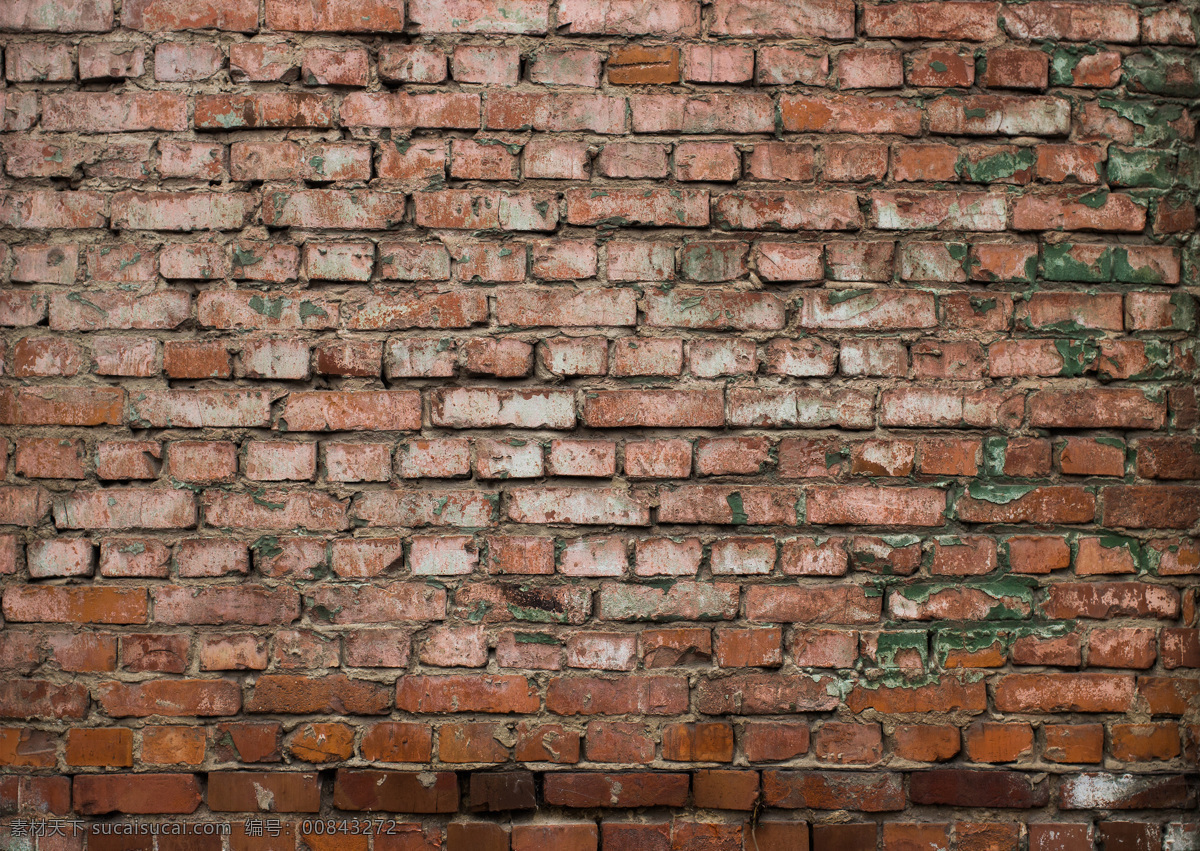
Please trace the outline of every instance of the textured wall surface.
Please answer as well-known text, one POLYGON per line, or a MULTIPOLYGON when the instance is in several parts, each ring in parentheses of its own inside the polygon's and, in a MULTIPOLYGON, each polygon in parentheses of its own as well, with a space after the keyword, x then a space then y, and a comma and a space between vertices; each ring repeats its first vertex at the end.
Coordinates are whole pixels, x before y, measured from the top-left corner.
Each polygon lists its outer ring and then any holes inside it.
MULTIPOLYGON (((1199 62, 1195 3, 731 0, 1 0, 0 583, 0 815, 233 822, 229 837, 91 837, 91 849, 722 851, 1197 851, 1200 678, 1196 322, 1199 62), (386 836, 361 836, 369 817, 395 819, 386 836), (280 836, 251 835, 275 818, 280 836)), ((35 847, 7 821, 0 845, 35 847)), ((42 841, 38 849, 81 849, 81 837, 42 841)))

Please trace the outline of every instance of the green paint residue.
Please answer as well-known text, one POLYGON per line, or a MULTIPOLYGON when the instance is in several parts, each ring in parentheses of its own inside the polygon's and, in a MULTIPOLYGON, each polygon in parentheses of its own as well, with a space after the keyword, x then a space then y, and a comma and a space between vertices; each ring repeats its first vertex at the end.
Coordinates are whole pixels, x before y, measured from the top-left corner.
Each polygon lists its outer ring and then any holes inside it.
POLYGON ((1113 256, 1111 250, 1107 249, 1101 252, 1093 262, 1086 263, 1076 259, 1074 253, 1076 246, 1070 243, 1043 246, 1043 269, 1046 280, 1055 281, 1099 283, 1112 280, 1113 256))
POLYGON ((509 602, 507 609, 510 615, 517 620, 529 622, 548 622, 567 623, 567 613, 556 613, 534 607, 522 607, 509 602))
POLYGON ((1058 339, 1053 342, 1056 349, 1062 358, 1063 364, 1059 375, 1066 377, 1077 377, 1083 375, 1096 360, 1098 353, 1097 347, 1091 342, 1068 339, 1058 339))
POLYGON ((744 525, 748 523, 748 517, 744 510, 742 498, 740 493, 735 491, 727 495, 726 500, 731 512, 731 523, 734 525, 744 525))
POLYGON ((251 549, 259 556, 263 559, 274 559, 283 553, 283 549, 279 544, 279 540, 277 536, 263 536, 258 539, 251 545, 251 549))
POLYGON ((552 635, 541 633, 515 632, 514 637, 515 642, 519 644, 536 644, 557 646, 561 643, 552 635))
POLYGON ((291 301, 283 296, 273 299, 265 299, 260 295, 256 294, 250 298, 249 303, 250 308, 261 315, 274 319, 280 319, 285 308, 291 301))

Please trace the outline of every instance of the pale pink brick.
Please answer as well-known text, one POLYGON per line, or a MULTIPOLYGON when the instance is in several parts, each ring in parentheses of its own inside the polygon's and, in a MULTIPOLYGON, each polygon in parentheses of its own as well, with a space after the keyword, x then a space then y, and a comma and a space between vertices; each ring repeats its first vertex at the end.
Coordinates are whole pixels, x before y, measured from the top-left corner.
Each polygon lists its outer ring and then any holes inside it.
POLYGON ((95 552, 91 541, 85 538, 58 538, 30 542, 26 548, 26 564, 31 578, 38 579, 60 577, 83 576, 91 576, 95 567, 95 552))
POLYGON ((728 538, 713 542, 710 553, 711 568, 714 575, 765 575, 773 572, 776 558, 776 548, 774 538, 728 538))
POLYGON ((237 446, 231 442, 211 441, 174 441, 169 444, 167 450, 167 465, 169 473, 175 479, 188 482, 216 482, 231 480, 237 472, 237 446))
POLYGON ((21 546, 16 535, 10 534, 0 535, 0 575, 11 575, 16 572, 18 556, 21 546))
POLYGON ((405 83, 436 84, 445 80, 447 75, 447 58, 443 50, 435 46, 417 45, 386 45, 379 51, 378 70, 380 78, 388 82, 405 83))
POLYGON ((835 374, 840 350, 832 343, 812 338, 804 339, 777 338, 768 341, 763 350, 763 369, 768 374, 808 377, 829 376, 835 374))
POLYGON ((507 0, 503 3, 474 0, 416 0, 408 5, 409 22, 421 33, 430 34, 482 33, 493 34, 545 34, 549 25, 549 0, 507 0))
POLYGON ((203 243, 166 246, 159 255, 159 269, 162 276, 171 280, 202 280, 219 279, 228 275, 230 270, 230 262, 228 254, 224 246, 203 243))
POLYGON ((144 73, 145 63, 145 48, 122 42, 87 42, 79 46, 79 78, 84 81, 100 79, 120 79, 140 77, 144 73))
POLYGON ((731 46, 715 44, 693 44, 684 48, 684 75, 687 82, 706 83, 744 83, 750 81, 753 75, 754 63, 754 51, 748 47, 731 46))
POLYGON ((552 137, 534 137, 523 148, 523 172, 525 177, 531 179, 587 180, 590 175, 589 159, 586 144, 552 137))
POLYGON ((468 373, 476 375, 488 375, 503 378, 519 378, 529 375, 533 367, 533 345, 514 338, 488 338, 468 340, 466 347, 466 369, 468 373))
POLYGON ((648 6, 638 0, 615 0, 600 5, 584 0, 563 0, 559 3, 558 16, 559 27, 572 34, 597 34, 643 36, 648 35, 682 37, 699 35, 701 25, 699 5, 685 0, 662 0, 654 6, 648 6))
POLYGON ((189 539, 179 543, 175 550, 174 563, 179 576, 188 578, 217 577, 233 574, 245 575, 249 573, 250 567, 249 549, 245 543, 223 539, 189 539))
POLYGON ((442 537, 414 536, 411 543, 410 558, 410 569, 414 576, 454 576, 471 574, 478 566, 478 555, 473 538, 466 536, 448 536, 442 537))
POLYGON ((702 547, 699 538, 684 538, 678 541, 671 538, 651 538, 639 540, 636 544, 635 573, 639 576, 693 576, 698 572, 702 555, 702 547))
POLYGON ((559 572, 567 576, 590 577, 611 577, 624 575, 628 568, 628 559, 624 540, 616 537, 594 539, 583 539, 563 542, 562 549, 559 558, 559 572))
POLYGON ((78 246, 73 244, 53 245, 32 244, 32 245, 15 245, 12 250, 14 263, 11 275, 13 281, 31 283, 71 284, 75 281, 78 267, 78 246))
POLYGON ((502 668, 508 668, 538 670, 560 670, 562 666, 562 645, 552 640, 549 644, 540 640, 544 634, 525 631, 506 631, 501 633, 496 646, 496 662, 502 668))
POLYGON ((603 56, 600 52, 581 48, 569 48, 564 50, 547 49, 538 53, 530 64, 530 78, 532 82, 550 86, 579 86, 593 88, 599 87, 603 56))
POLYGON ((470 445, 467 440, 451 439, 433 439, 431 440, 414 440, 403 442, 397 447, 396 460, 396 469, 399 476, 406 479, 425 478, 456 478, 470 476, 471 466, 470 445))
POLYGON ((343 636, 344 655, 346 664, 351 667, 404 668, 408 665, 411 643, 411 635, 408 631, 396 629, 360 629, 343 636))
POLYGON ((251 378, 286 380, 307 380, 311 373, 309 344, 304 340, 268 339, 251 341, 245 344, 238 360, 238 374, 251 378))
POLYGON ((688 478, 691 470, 691 443, 684 440, 651 440, 638 442, 626 443, 624 449, 624 470, 627 477, 640 479, 665 478, 688 478))
POLYGON ((901 340, 881 339, 843 340, 839 357, 839 370, 843 375, 856 376, 902 376, 908 373, 908 350, 901 340))
POLYGON ((653 144, 622 142, 609 142, 602 150, 596 161, 597 170, 606 177, 615 178, 646 179, 665 178, 669 170, 668 156, 670 152, 670 146, 661 144, 653 144))
POLYGON ((96 452, 96 470, 98 478, 112 480, 139 479, 152 479, 157 478, 161 464, 161 444, 156 441, 106 441, 98 444, 96 452))
POLYGON ((243 463, 243 474, 250 479, 260 481, 310 480, 314 477, 316 470, 316 443, 288 441, 251 441, 246 445, 243 463))
POLYGON ((764 279, 774 281, 801 281, 820 280, 824 274, 824 255, 823 248, 820 244, 756 242, 752 254, 754 265, 758 272, 764 279))
POLYGON ((266 637, 249 635, 215 636, 204 636, 198 637, 197 648, 200 670, 205 671, 246 670, 265 670, 269 664, 268 641, 266 637))
POLYGON ((764 47, 759 49, 757 58, 756 81, 762 85, 789 85, 795 83, 816 86, 826 86, 830 66, 828 56, 814 49, 775 47, 764 47))
POLYGON ((5 61, 5 77, 12 82, 65 82, 72 81, 74 77, 74 63, 70 46, 66 44, 49 44, 34 42, 27 43, 13 43, 8 46, 5 61))
POLYGON ((216 44, 169 42, 158 45, 155 50, 154 63, 155 78, 161 82, 192 82, 208 79, 217 73, 224 65, 224 54, 216 44))
POLYGON ((526 245, 522 243, 476 243, 460 245, 456 255, 454 268, 455 276, 459 281, 493 282, 518 282, 526 279, 527 255, 526 245))
POLYGON ((903 69, 899 50, 871 49, 847 49, 838 54, 836 72, 839 85, 842 89, 875 88, 897 88, 903 85, 903 69))
POLYGON ((334 482, 389 481, 391 474, 391 445, 382 443, 326 443, 324 449, 325 474, 328 480, 334 482))
POLYGON ((667 281, 675 278, 675 252, 672 244, 663 242, 623 241, 612 241, 607 246, 607 273, 609 281, 667 281))
POLYGON ((29 291, 21 292, 15 289, 0 290, 0 326, 15 327, 28 327, 36 325, 44 321, 48 315, 49 301, 48 297, 41 293, 29 291))
POLYGON ((713 378, 729 375, 739 375, 754 374, 758 369, 757 348, 752 340, 738 340, 714 339, 689 341, 687 348, 687 360, 689 372, 696 377, 713 378))
POLYGON ((238 43, 230 45, 230 71, 232 79, 236 82, 293 82, 299 77, 299 63, 296 51, 289 44, 247 43, 238 43))
POLYGON ((184 140, 163 139, 158 142, 159 162, 159 172, 163 178, 191 178, 214 181, 222 179, 227 173, 227 156, 225 146, 217 143, 191 142, 184 140))
POLYGON ((503 479, 540 478, 544 472, 543 452, 540 443, 520 440, 496 440, 480 438, 475 440, 476 470, 477 476, 482 479, 503 479))
POLYGON ((597 246, 592 240, 565 240, 559 239, 535 242, 532 246, 532 271, 536 276, 546 280, 579 280, 594 277, 597 270, 597 246))
POLYGON ((303 252, 303 261, 308 277, 314 280, 345 281, 365 282, 370 280, 374 269, 375 247, 373 243, 331 243, 320 242, 305 244, 303 252))
POLYGON ((105 375, 135 377, 151 377, 159 371, 160 361, 160 344, 155 340, 140 340, 121 337, 93 337, 90 341, 94 370, 97 375, 105 375))
POLYGON ((595 337, 585 338, 556 337, 539 343, 539 350, 542 363, 549 372, 556 375, 570 376, 577 375, 605 375, 608 370, 608 339, 595 337))
POLYGON ((274 244, 244 241, 234 246, 232 276, 236 279, 279 283, 294 280, 298 277, 300 265, 300 250, 297 246, 286 244, 274 244))
POLYGON ((620 338, 615 341, 613 351, 612 374, 620 376, 672 375, 678 375, 682 372, 683 356, 683 341, 678 338, 620 338))
POLYGON ((171 551, 169 547, 158 541, 133 538, 105 538, 101 543, 99 565, 101 575, 108 577, 166 578, 170 570, 171 551))
POLYGON ((380 277, 386 280, 421 281, 447 280, 450 276, 450 254, 444 246, 436 244, 381 242, 379 246, 380 277))
POLYGON ((468 180, 517 180, 519 173, 519 149, 513 150, 496 140, 484 142, 456 139, 451 142, 451 156, 450 173, 451 177, 468 180))
POLYGON ((562 476, 609 477, 615 475, 616 461, 616 444, 609 441, 595 440, 551 440, 549 450, 548 472, 552 475, 562 476))
POLYGON ((510 86, 516 85, 519 80, 520 49, 515 47, 484 45, 461 45, 455 48, 450 61, 451 75, 455 81, 462 83, 478 83, 491 85, 510 86))
POLYGON ((740 155, 733 144, 721 142, 682 142, 676 146, 674 154, 674 173, 676 178, 681 181, 727 182, 737 181, 741 172, 740 155))
POLYGON ((568 391, 546 390, 500 390, 473 387, 436 390, 431 398, 432 421, 435 426, 447 428, 491 428, 495 427, 568 429, 574 427, 576 421, 574 393, 568 391))
POLYGON ((747 171, 750 176, 759 180, 774 181, 805 182, 812 181, 815 176, 816 151, 812 145, 780 142, 757 143, 747 160, 747 171))
POLYGON ((403 561, 403 540, 398 538, 335 539, 330 548, 330 566, 337 575, 344 578, 367 578, 379 576, 386 573, 398 573, 403 561))
POLYGON ((457 351, 454 343, 449 340, 422 338, 393 339, 387 343, 383 356, 385 374, 390 378, 421 377, 446 377, 454 375, 457 369, 457 351))
POLYGON ((481 626, 440 626, 429 631, 424 638, 420 653, 421 664, 439 667, 455 667, 478 668, 486 665, 488 656, 487 636, 481 626))
POLYGON ((797 538, 782 541, 780 549, 780 566, 783 573, 790 575, 841 576, 847 572, 849 559, 845 546, 845 540, 841 538, 831 538, 827 540, 797 538))
POLYGON ((569 667, 599 670, 630 671, 636 667, 637 661, 636 636, 632 634, 608 632, 580 632, 569 637, 566 644, 566 662, 569 667))
POLYGON ((359 87, 367 85, 369 78, 369 58, 366 50, 361 48, 343 50, 318 48, 305 51, 302 62, 301 76, 304 83, 311 86, 336 86, 359 87))

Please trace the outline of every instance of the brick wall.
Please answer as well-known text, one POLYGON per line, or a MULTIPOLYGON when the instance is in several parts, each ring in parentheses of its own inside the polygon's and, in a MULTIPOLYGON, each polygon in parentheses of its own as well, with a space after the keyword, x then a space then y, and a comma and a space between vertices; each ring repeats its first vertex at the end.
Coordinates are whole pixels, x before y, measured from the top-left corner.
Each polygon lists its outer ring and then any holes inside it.
POLYGON ((234 820, 230 838, 92 839, 91 849, 591 850, 1196 851, 1198 836, 1200 473, 1196 384, 1197 12, 1194 2, 868 2, 809 0, 3 0, 0 225, 0 471, 0 815, 234 820), (328 836, 303 819, 395 817, 392 836, 328 836), (280 819, 281 837, 249 837, 245 817, 280 819))

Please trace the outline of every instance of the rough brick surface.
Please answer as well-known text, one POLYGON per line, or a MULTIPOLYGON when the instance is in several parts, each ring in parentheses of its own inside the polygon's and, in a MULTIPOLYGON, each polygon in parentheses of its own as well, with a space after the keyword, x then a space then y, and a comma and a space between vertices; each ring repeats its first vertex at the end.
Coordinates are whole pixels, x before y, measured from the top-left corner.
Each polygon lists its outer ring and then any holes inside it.
MULTIPOLYGON (((1197 851, 1200 735, 1200 412, 1197 343, 1200 62, 1197 0, 889 0, 0 0, 0 816, 279 819, 279 837, 254 837, 249 824, 212 843, 94 836, 86 847, 181 849, 836 851, 1197 851), (396 817, 388 835, 328 835, 305 818, 396 817)), ((33 847, 4 823, 0 847, 33 847)))

